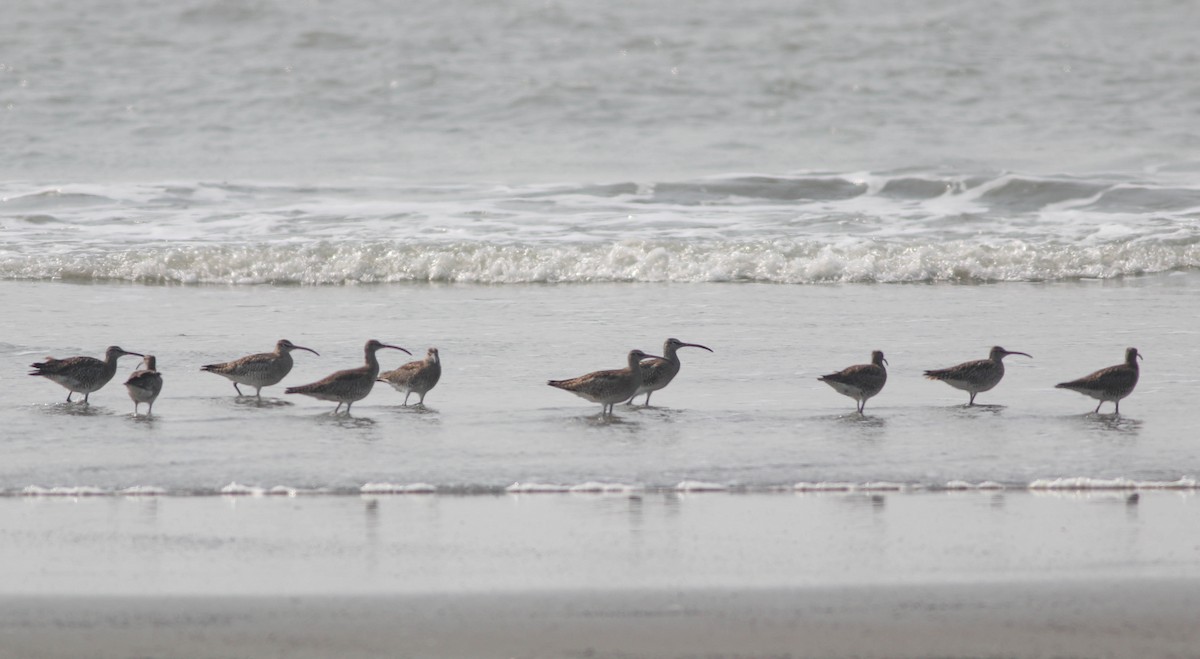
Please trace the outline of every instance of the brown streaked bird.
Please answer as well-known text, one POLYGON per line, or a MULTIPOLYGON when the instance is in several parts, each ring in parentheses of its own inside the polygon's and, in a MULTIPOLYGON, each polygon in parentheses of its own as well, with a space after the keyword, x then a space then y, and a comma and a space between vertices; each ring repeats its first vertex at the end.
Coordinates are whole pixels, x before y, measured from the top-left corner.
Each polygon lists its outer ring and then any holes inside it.
POLYGON ((68 389, 67 402, 71 402, 72 393, 83 393, 85 397, 82 403, 89 404, 89 395, 106 385, 115 374, 119 357, 128 355, 145 356, 140 353, 127 351, 117 346, 111 346, 107 348, 104 360, 86 356, 79 356, 62 359, 47 357, 45 361, 32 364, 31 376, 42 376, 68 389))
POLYGON ((567 380, 550 380, 547 385, 565 390, 589 401, 602 404, 602 415, 611 416, 616 403, 630 399, 642 383, 641 360, 649 358, 661 358, 636 349, 628 352, 628 367, 621 369, 598 371, 567 380))
POLYGON ((372 338, 364 346, 365 364, 360 367, 338 371, 314 383, 287 388, 284 393, 307 395, 321 400, 336 401, 335 414, 339 411, 342 404, 346 404, 346 414, 349 414, 352 403, 367 397, 379 375, 380 367, 376 355, 377 351, 383 349, 395 349, 411 355, 409 351, 401 347, 385 344, 372 338))
POLYGON ((928 370, 924 372, 925 377, 932 380, 940 380, 957 389, 964 390, 970 394, 969 405, 973 405, 977 394, 988 391, 995 387, 1004 376, 1003 357, 1015 354, 1033 358, 1026 353, 1006 350, 998 346, 993 346, 987 359, 971 361, 944 369, 928 370))
POLYGON ((880 392, 887 380, 886 360, 882 351, 876 350, 871 353, 871 363, 855 365, 834 373, 819 377, 818 380, 826 383, 839 393, 852 398, 857 402, 857 412, 863 415, 866 401, 880 392))
POLYGON ((290 354, 291 350, 304 350, 320 356, 315 350, 294 344, 285 338, 277 342, 274 352, 253 354, 229 362, 204 365, 200 370, 214 373, 231 380, 239 396, 243 395, 238 385, 243 384, 256 388, 256 397, 261 398, 261 388, 277 384, 293 369, 293 360, 290 354))
POLYGON ((1093 414, 1098 414, 1103 402, 1110 401, 1115 403, 1115 414, 1119 414, 1119 401, 1131 394, 1139 379, 1139 366, 1137 362, 1142 356, 1135 347, 1126 348, 1125 363, 1101 369, 1081 378, 1072 381, 1056 384, 1056 388, 1067 389, 1100 400, 1093 414))
POLYGON ((640 365, 642 376, 642 383, 627 403, 632 404, 637 395, 647 394, 643 406, 648 406, 650 397, 652 393, 666 387, 680 371, 681 363, 677 355, 677 350, 682 347, 695 347, 714 352, 709 348, 700 344, 686 343, 674 338, 669 338, 664 342, 663 351, 663 357, 644 360, 640 365))
POLYGON ((387 383, 398 391, 405 393, 403 405, 407 407, 407 401, 412 393, 417 393, 419 397, 418 405, 423 405, 425 395, 438 383, 441 373, 441 367, 439 353, 437 347, 429 347, 425 359, 409 362, 396 369, 381 374, 377 381, 387 383))
POLYGON ((142 367, 131 374, 124 384, 135 405, 134 417, 138 415, 138 408, 140 403, 147 403, 149 408, 146 416, 152 416, 153 405, 161 390, 163 382, 161 374, 156 369, 156 357, 152 355, 144 355, 142 367))

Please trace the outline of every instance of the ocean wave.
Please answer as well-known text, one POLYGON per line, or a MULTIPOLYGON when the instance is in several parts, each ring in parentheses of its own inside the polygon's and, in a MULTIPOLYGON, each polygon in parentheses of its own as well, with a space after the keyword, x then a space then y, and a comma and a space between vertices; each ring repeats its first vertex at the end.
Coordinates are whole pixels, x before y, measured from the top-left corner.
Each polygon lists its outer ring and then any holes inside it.
POLYGON ((0 184, 0 279, 54 279, 179 284, 276 284, 331 285, 407 282, 484 283, 691 282, 838 283, 1049 281, 1082 278, 1106 279, 1200 268, 1200 189, 1165 176, 1153 181, 1116 177, 1046 177, 1007 173, 865 172, 780 176, 740 174, 698 180, 509 186, 475 185, 408 187, 381 184, 335 187, 198 183, 42 186, 14 183, 0 184))
POLYGON ((0 253, 0 279, 57 279, 73 281, 120 281, 153 284, 262 284, 331 285, 424 282, 499 284, 621 282, 747 282, 793 284, 851 283, 1000 282, 1106 279, 1200 269, 1200 239, 1199 235, 1179 242, 1123 240, 1093 244, 1037 244, 1017 239, 988 243, 972 240, 920 243, 860 240, 834 244, 819 241, 778 239, 737 242, 625 241, 608 244, 406 244, 394 242, 236 245, 164 246, 125 250, 55 254, 0 253))
POLYGON ((424 482, 410 483, 369 482, 359 486, 302 488, 285 485, 266 486, 232 482, 224 486, 208 488, 177 488, 148 485, 106 488, 88 485, 48 486, 33 485, 0 491, 0 497, 63 498, 106 497, 267 497, 429 495, 460 496, 481 496, 551 494, 604 495, 670 495, 687 493, 738 494, 829 494, 894 493, 900 494, 1025 492, 1037 495, 1049 494, 1130 493, 1141 491, 1154 491, 1191 493, 1200 491, 1200 482, 1194 476, 1186 475, 1173 480, 1151 480, 1119 477, 1105 478, 1081 476, 1036 479, 1028 482, 1013 482, 952 480, 942 483, 929 483, 894 481, 821 481, 786 484, 737 484, 685 479, 673 485, 650 485, 599 481, 571 482, 515 482, 508 485, 470 484, 438 485, 424 482))

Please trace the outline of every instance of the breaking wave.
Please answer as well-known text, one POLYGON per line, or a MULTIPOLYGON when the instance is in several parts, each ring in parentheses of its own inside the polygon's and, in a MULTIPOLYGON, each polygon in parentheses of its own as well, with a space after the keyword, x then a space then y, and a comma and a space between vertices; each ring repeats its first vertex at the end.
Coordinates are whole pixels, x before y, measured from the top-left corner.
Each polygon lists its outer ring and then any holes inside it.
POLYGON ((250 485, 233 482, 219 488, 169 489, 156 486, 137 486, 122 488, 104 488, 92 486, 27 486, 22 488, 0 489, 0 497, 86 497, 225 496, 230 497, 367 496, 411 495, 477 496, 543 494, 628 495, 678 493, 770 493, 776 494, 935 493, 980 492, 1089 493, 1154 491, 1172 491, 1190 493, 1200 490, 1200 483, 1193 476, 1183 476, 1175 480, 1146 480, 1127 478, 1094 478, 1088 477, 1044 478, 1025 483, 973 482, 957 480, 943 483, 885 482, 802 482, 791 485, 781 484, 738 485, 691 480, 660 486, 606 482, 560 483, 518 482, 505 486, 486 484, 435 485, 427 483, 400 483, 370 482, 357 487, 300 488, 281 485, 272 486, 250 485))
POLYGON ((728 243, 628 241, 607 245, 496 245, 473 243, 410 245, 391 243, 280 245, 155 247, 145 249, 38 256, 26 255, 0 257, 0 276, 11 279, 59 279, 77 281, 122 281, 159 284, 282 284, 327 285, 426 282, 502 284, 608 282, 752 282, 790 284, 850 283, 1042 281, 1087 278, 1106 279, 1200 268, 1200 242, 1187 244, 1121 243, 1098 245, 1036 245, 1017 240, 991 246, 963 240, 932 244, 896 244, 867 242, 840 245, 779 239, 728 243))
POLYGON ((990 175, 881 174, 863 173, 784 177, 739 175, 697 181, 512 187, 472 186, 409 188, 374 185, 336 188, 218 184, 44 187, 7 183, 0 192, 0 278, 186 284, 270 284, 331 285, 418 282, 505 284, 615 282, 758 282, 779 284, 1046 281, 1085 278, 1105 279, 1200 269, 1200 189, 1168 180, 990 175))

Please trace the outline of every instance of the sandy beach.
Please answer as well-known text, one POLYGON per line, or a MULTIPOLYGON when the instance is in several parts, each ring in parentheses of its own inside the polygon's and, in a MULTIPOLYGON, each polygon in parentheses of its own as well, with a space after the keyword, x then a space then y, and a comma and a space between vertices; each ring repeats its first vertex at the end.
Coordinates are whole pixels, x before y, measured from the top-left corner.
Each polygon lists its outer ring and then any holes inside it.
POLYGON ((321 497, 12 497, 0 499, 0 583, 0 656, 27 659, 70 657, 881 657, 971 656, 1036 657, 1188 657, 1200 653, 1200 550, 1195 497, 1188 493, 1115 491, 1048 495, 1018 492, 777 494, 698 494, 321 497))
POLYGON ((24 659, 150 657, 173 658, 293 657, 906 657, 1195 657, 1200 650, 1200 633, 1194 615, 1200 604, 1200 581, 1177 582, 1139 581, 996 583, 763 590, 651 590, 476 593, 472 594, 352 597, 7 597, 0 599, 0 656, 24 659))

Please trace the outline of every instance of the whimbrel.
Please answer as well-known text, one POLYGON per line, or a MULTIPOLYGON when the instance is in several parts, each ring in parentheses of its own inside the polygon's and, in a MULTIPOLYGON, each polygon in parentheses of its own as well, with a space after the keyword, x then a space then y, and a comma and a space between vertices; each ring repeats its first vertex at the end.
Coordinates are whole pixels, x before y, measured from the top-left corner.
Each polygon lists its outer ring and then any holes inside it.
POLYGON ((924 375, 929 379, 942 381, 957 389, 964 390, 970 393, 969 405, 973 405, 975 397, 978 393, 988 391, 996 386, 1004 376, 1004 368, 1002 360, 1005 356, 1015 354, 1030 357, 1027 353, 1006 350, 998 346, 993 346, 987 359, 971 361, 943 369, 925 371, 924 375))
POLYGON ((441 366, 438 348, 432 347, 427 350, 427 356, 422 360, 409 362, 396 369, 381 374, 377 381, 388 383, 398 391, 405 393, 405 397, 403 405, 407 406, 407 402, 411 393, 417 393, 419 397, 418 405, 423 405, 424 396, 438 383, 441 373, 441 366))
POLYGON ((79 356, 62 359, 47 357, 45 361, 32 364, 33 371, 28 375, 45 377, 69 390, 66 402, 71 402, 72 393, 84 393, 85 397, 83 403, 87 404, 90 393, 98 390, 110 381, 116 372, 118 358, 128 355, 144 356, 140 353, 130 352, 116 346, 109 346, 106 351, 105 360, 101 360, 86 356, 79 356))
POLYGON ((641 360, 649 358, 662 358, 644 353, 640 350, 631 350, 628 355, 628 366, 622 369, 598 371, 567 380, 548 380, 548 385, 571 392, 589 401, 602 404, 602 415, 612 416, 614 404, 632 398, 642 382, 641 360))
POLYGON ((338 402, 333 414, 338 412, 342 404, 346 404, 346 414, 349 414, 352 403, 366 397, 370 392, 379 374, 380 367, 375 353, 381 349, 396 349, 411 355, 409 351, 401 347, 385 344, 372 338, 364 345, 365 365, 360 367, 338 371, 314 383, 286 388, 285 393, 307 395, 318 399, 338 402))
POLYGON ((261 398, 261 388, 276 384, 288 374, 294 365, 290 352, 297 349, 311 352, 319 356, 316 351, 306 347, 296 345, 286 339, 282 339, 277 342, 274 352, 253 354, 228 362, 205 365, 201 367, 202 371, 212 372, 231 380, 239 396, 243 395, 238 385, 245 384, 256 388, 256 397, 261 398))
POLYGON ((680 371, 681 364, 676 351, 682 347, 695 347, 714 352, 709 348, 699 344, 685 343, 675 338, 669 338, 664 343, 663 350, 664 356, 660 358, 654 358, 643 361, 640 365, 643 381, 628 401, 631 405, 633 400, 638 395, 645 393, 646 397, 643 406, 648 406, 650 397, 653 392, 665 388, 680 371))
POLYGON ((152 407, 161 390, 163 382, 161 374, 156 369, 156 358, 152 355, 145 355, 143 361, 142 368, 135 370, 124 383, 132 400, 135 404, 135 411, 134 416, 138 416, 138 408, 140 403, 147 403, 149 408, 146 416, 152 416, 152 407))
POLYGON ((820 377, 817 379, 828 384, 839 393, 852 398, 857 402, 857 411, 863 415, 866 401, 880 392, 887 380, 886 360, 882 351, 876 350, 871 353, 871 363, 855 365, 834 373, 820 377))
POLYGON ((1112 401, 1115 405, 1115 413, 1119 415, 1119 401, 1131 394, 1139 379, 1139 367, 1137 360, 1143 358, 1136 348, 1130 347, 1126 350, 1124 363, 1104 368, 1076 380, 1057 384, 1056 387, 1071 390, 1100 400, 1093 413, 1097 415, 1104 401, 1112 401))

